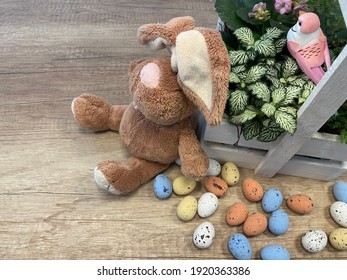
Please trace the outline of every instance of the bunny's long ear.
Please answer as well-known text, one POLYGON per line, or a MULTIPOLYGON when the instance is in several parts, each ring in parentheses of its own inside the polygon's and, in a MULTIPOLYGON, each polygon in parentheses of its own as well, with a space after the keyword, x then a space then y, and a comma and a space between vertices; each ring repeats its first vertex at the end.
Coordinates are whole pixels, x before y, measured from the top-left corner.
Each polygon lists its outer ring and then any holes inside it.
POLYGON ((141 44, 148 45, 151 49, 156 50, 162 49, 166 47, 170 48, 175 45, 177 35, 182 32, 189 30, 192 30, 195 26, 195 22, 193 18, 189 16, 181 17, 174 18, 164 24, 159 23, 155 24, 146 24, 139 27, 137 31, 137 39, 141 44))
POLYGON ((227 96, 230 72, 230 62, 228 52, 219 32, 216 30, 204 28, 194 28, 196 29, 183 32, 178 35, 176 41, 176 46, 171 58, 173 70, 178 73, 178 82, 186 95, 200 110, 203 114, 208 124, 213 126, 219 124, 222 118, 227 100, 227 96))

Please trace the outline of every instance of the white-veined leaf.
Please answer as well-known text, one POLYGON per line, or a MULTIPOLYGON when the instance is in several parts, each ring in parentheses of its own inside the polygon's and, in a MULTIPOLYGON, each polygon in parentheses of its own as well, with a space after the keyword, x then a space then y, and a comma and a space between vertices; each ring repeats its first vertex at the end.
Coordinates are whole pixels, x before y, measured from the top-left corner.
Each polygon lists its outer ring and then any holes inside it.
POLYGON ((255 46, 255 50, 260 54, 269 57, 274 57, 276 54, 276 48, 273 42, 273 40, 267 39, 265 40, 261 40, 256 42, 255 46))
POLYGON ((283 67, 283 69, 282 74, 285 79, 289 78, 289 77, 294 75, 297 71, 298 70, 298 66, 295 60, 289 57, 287 57, 284 62, 283 67))
POLYGON ((257 136, 260 132, 262 125, 262 123, 256 118, 246 122, 243 126, 243 130, 242 128, 244 138, 247 140, 249 140, 257 136))
POLYGON ((247 73, 247 76, 245 80, 246 84, 248 84, 256 82, 261 78, 263 77, 266 72, 266 67, 261 65, 255 65, 251 67, 247 73))
POLYGON ((242 124, 255 118, 257 114, 257 113, 251 110, 247 109, 245 109, 245 111, 239 115, 233 116, 231 117, 230 121, 235 124, 237 125, 242 124))
POLYGON ((288 105, 293 103, 294 99, 298 97, 299 96, 301 92, 301 88, 293 86, 288 86, 284 88, 286 89, 286 96, 285 100, 281 102, 281 105, 288 105))
POLYGON ((243 27, 236 29, 234 32, 235 35, 241 43, 246 45, 249 46, 253 45, 254 43, 254 39, 253 34, 250 28, 244 27, 243 27))
POLYGON ((261 107, 261 111, 268 117, 270 117, 274 115, 276 111, 276 107, 272 104, 270 103, 266 103, 261 107))
POLYGON ((252 92, 253 95, 257 97, 257 98, 262 100, 265 102, 270 102, 270 91, 268 87, 265 83, 259 82, 256 83, 249 86, 248 87, 252 92))
POLYGON ((283 101, 286 97, 286 92, 285 88, 280 87, 282 88, 277 88, 271 93, 272 101, 275 105, 278 104, 283 101))
POLYGON ((270 27, 272 28, 267 28, 266 33, 263 35, 261 37, 262 40, 271 39, 271 40, 274 39, 278 39, 283 33, 283 31, 276 27, 270 27))
POLYGON ((238 76, 235 72, 231 72, 229 78, 229 82, 232 83, 239 83, 241 82, 238 76))
POLYGON ((246 70, 246 66, 244 65, 238 65, 240 66, 235 66, 230 70, 233 72, 237 74, 243 72, 247 71, 246 70))
POLYGON ((231 92, 230 93, 229 104, 233 114, 239 114, 244 111, 247 105, 248 99, 248 95, 245 91, 241 90, 236 90, 231 92))
POLYGON ((297 110, 295 108, 288 106, 286 107, 280 107, 276 110, 287 113, 291 115, 295 118, 297 118, 297 110))
POLYGON ((283 130, 275 130, 265 127, 260 131, 258 138, 257 136, 257 139, 258 141, 265 142, 271 142, 276 140, 283 132, 283 130))
POLYGON ((236 50, 238 51, 231 50, 229 53, 230 62, 232 66, 243 64, 247 63, 247 62, 249 59, 248 55, 247 55, 246 51, 242 50, 236 50))
POLYGON ((277 53, 281 53, 283 49, 287 42, 287 39, 283 38, 276 40, 275 45, 276 51, 277 53))
POLYGON ((274 115, 276 123, 283 129, 293 135, 295 133, 296 129, 296 119, 291 115, 287 113, 280 111, 276 111, 274 115))

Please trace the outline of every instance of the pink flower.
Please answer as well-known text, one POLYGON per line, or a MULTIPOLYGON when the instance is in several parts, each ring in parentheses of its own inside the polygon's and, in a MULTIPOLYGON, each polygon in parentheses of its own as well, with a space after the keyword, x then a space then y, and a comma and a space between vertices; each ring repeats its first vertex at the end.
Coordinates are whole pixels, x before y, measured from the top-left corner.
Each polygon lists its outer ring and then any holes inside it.
POLYGON ((301 1, 294 1, 293 4, 293 12, 297 14, 301 11, 307 11, 308 9, 308 7, 306 3, 308 2, 308 0, 305 0, 301 1))
POLYGON ((284 14, 289 13, 292 9, 292 0, 276 0, 275 3, 275 7, 276 11, 283 15, 284 14))
POLYGON ((248 13, 248 17, 253 18, 255 18, 259 20, 265 20, 269 18, 270 13, 267 9, 266 11, 266 3, 260 2, 257 4, 255 4, 251 12, 248 13))

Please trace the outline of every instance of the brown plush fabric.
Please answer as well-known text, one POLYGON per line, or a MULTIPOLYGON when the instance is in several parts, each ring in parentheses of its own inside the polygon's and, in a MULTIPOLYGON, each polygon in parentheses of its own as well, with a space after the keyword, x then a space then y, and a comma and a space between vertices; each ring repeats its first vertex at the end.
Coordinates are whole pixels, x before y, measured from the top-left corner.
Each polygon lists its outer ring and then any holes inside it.
MULTIPOLYGON (((194 115, 197 109, 201 110, 210 124, 218 124, 221 119, 226 100, 227 88, 229 73, 229 63, 225 47, 218 32, 206 29, 197 29, 200 33, 192 32, 198 36, 206 54, 195 60, 194 68, 189 69, 189 63, 176 58, 174 53, 172 57, 133 61, 129 67, 129 87, 133 102, 128 105, 111 105, 100 98, 92 95, 83 95, 73 100, 72 109, 76 121, 83 127, 97 131, 109 129, 119 131, 123 145, 133 155, 126 162, 108 161, 101 162, 94 170, 95 181, 102 188, 116 194, 126 194, 132 191, 167 168, 173 162, 180 156, 182 164, 181 168, 184 175, 199 180, 206 176, 209 162, 207 155, 201 148, 195 133, 194 115), (207 68, 200 73, 205 73, 212 84, 212 90, 199 94, 199 76, 193 71, 199 66, 207 68), (195 91, 190 90, 180 79, 180 68, 186 66, 185 79, 192 82, 195 91), (172 68, 172 60, 178 67, 178 74, 172 68), (190 74, 195 80, 190 80, 190 74), (206 99, 210 103, 206 106, 206 99)), ((138 32, 139 40, 145 43, 155 41, 158 37, 164 38, 165 44, 174 45, 179 34, 194 28, 194 20, 190 17, 174 18, 166 24, 151 24, 140 27, 138 32)), ((179 49, 186 51, 185 46, 179 49)))

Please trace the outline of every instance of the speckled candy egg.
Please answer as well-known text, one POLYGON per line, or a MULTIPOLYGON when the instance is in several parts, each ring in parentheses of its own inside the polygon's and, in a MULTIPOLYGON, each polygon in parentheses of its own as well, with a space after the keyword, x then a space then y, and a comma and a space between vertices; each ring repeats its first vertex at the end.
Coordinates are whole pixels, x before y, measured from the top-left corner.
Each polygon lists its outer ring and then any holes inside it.
POLYGON ((207 172, 207 176, 218 176, 220 174, 221 170, 221 166, 219 162, 213 159, 209 159, 209 164, 207 172))
POLYGON ((219 202, 217 196, 214 194, 210 192, 206 192, 199 198, 198 203, 198 215, 203 218, 211 216, 217 209, 218 207, 219 202))
POLYGON ((226 194, 228 190, 228 186, 227 184, 222 178, 214 176, 208 176, 204 181, 204 185, 207 191, 210 192, 214 193, 217 197, 221 197, 225 195, 226 194))
POLYGON ((260 201, 263 197, 264 192, 262 187, 256 180, 251 178, 246 178, 248 179, 243 180, 242 186, 242 190, 244 195, 246 199, 252 202, 256 202, 260 201))
POLYGON ((201 223, 195 230, 193 234, 193 241, 196 247, 200 248, 201 249, 205 249, 211 246, 213 242, 215 235, 215 231, 214 227, 212 223, 208 221, 201 223))
POLYGON ((173 189, 172 188, 172 184, 170 180, 167 176, 163 174, 160 174, 156 176, 154 180, 154 192, 157 198, 158 197, 160 199, 165 199, 170 197, 172 193, 173 189))
POLYGON ((347 229, 345 228, 338 228, 334 230, 329 234, 329 241, 330 243, 335 249, 340 250, 347 250, 347 229))
POLYGON ((346 182, 338 181, 333 185, 333 194, 335 198, 337 201, 341 201, 345 203, 347 203, 347 184, 346 182))
POLYGON ((264 247, 260 250, 260 255, 261 259, 266 260, 290 260, 290 254, 288 250, 284 247, 280 245, 275 244, 271 244, 264 247))
POLYGON ((196 214, 197 210, 197 200, 195 197, 191 196, 186 196, 180 201, 177 207, 176 211, 178 218, 182 220, 183 221, 188 221, 193 219, 196 214))
POLYGON ((173 182, 173 191, 178 195, 186 195, 190 193, 194 190, 196 186, 196 182, 194 179, 183 176, 178 176, 173 182))
POLYGON ((312 200, 309 196, 302 194, 297 194, 295 195, 291 195, 286 201, 286 203, 289 209, 298 214, 305 214, 310 213, 313 209, 313 204, 312 200))
POLYGON ((221 178, 230 186, 237 184, 239 180, 240 175, 238 167, 232 162, 226 162, 222 167, 221 174, 221 178))
POLYGON ((334 221, 343 227, 347 227, 347 204, 341 201, 335 201, 330 207, 330 213, 334 221))
POLYGON ((236 233, 232 235, 231 235, 228 241, 228 247, 231 253, 235 259, 242 260, 250 260, 252 257, 252 248, 249 239, 244 235, 240 233, 236 233))
POLYGON ((262 207, 265 212, 270 213, 278 209, 281 205, 283 201, 283 196, 280 190, 279 190, 275 188, 271 188, 267 190, 266 190, 263 196, 262 201, 262 207))
POLYGON ((303 235, 301 239, 301 243, 304 249, 309 252, 312 253, 316 253, 321 251, 326 247, 328 238, 325 232, 321 230, 309 230, 303 235))
POLYGON ((235 203, 229 207, 226 216, 226 221, 228 225, 232 226, 236 226, 241 224, 245 221, 248 216, 249 212, 249 210, 246 204, 242 202, 237 202, 235 203))
POLYGON ((274 211, 273 211, 269 217, 268 224, 268 228, 270 232, 276 235, 280 235, 283 234, 288 231, 290 222, 289 219, 289 217, 285 210, 279 209, 274 211))
POLYGON ((249 237, 258 235, 262 233, 266 230, 268 224, 266 216, 261 213, 257 212, 248 216, 244 222, 243 227, 243 231, 245 235, 249 237))

